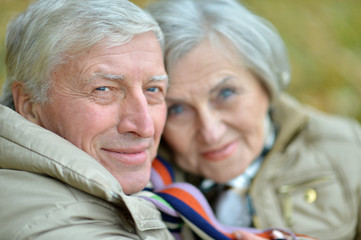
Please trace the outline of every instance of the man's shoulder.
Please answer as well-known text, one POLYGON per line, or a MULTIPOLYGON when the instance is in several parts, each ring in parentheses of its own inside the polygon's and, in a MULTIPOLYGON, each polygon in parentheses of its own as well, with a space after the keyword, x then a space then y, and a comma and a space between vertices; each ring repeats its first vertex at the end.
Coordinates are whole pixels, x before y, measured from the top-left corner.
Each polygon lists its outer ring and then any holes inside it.
POLYGON ((0 198, 6 199, 10 202, 17 201, 20 205, 25 204, 34 204, 41 206, 46 206, 46 202, 53 202, 58 204, 62 202, 66 203, 86 201, 95 199, 98 201, 100 199, 77 189, 61 181, 50 176, 21 170, 5 169, 0 169, 0 189, 8 193, 0 198))
POLYGON ((118 220, 114 207, 102 200, 80 191, 73 188, 68 185, 50 177, 24 171, 20 171, 5 169, 0 169, 0 192, 5 193, 1 195, 0 206, 1 210, 0 215, 0 221, 3 223, 0 228, 1 236, 6 236, 10 239, 16 239, 20 236, 30 236, 38 234, 43 231, 60 228, 71 222, 74 224, 81 222, 81 218, 96 219, 106 219, 114 223, 118 220))

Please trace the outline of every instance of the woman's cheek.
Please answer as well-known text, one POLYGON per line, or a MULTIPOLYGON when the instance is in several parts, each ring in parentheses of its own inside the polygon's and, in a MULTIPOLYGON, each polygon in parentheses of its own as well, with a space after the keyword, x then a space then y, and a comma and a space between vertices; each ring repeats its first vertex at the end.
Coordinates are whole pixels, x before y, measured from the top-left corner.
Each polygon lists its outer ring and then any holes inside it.
POLYGON ((186 147, 185 142, 189 141, 188 140, 180 134, 176 134, 170 133, 167 131, 165 131, 164 134, 164 138, 167 143, 175 152, 179 153, 183 154, 182 153, 186 152, 186 147))

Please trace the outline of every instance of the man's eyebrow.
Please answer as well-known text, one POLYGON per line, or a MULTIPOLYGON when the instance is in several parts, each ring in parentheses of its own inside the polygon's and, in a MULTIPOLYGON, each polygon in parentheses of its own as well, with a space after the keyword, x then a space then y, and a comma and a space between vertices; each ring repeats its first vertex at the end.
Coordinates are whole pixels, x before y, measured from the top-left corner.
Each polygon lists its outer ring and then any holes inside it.
POLYGON ((114 81, 122 81, 124 80, 124 76, 122 75, 118 75, 106 73, 101 73, 97 72, 93 74, 92 73, 91 77, 86 80, 86 83, 89 84, 96 81, 101 79, 105 80, 114 81))
POLYGON ((98 78, 105 79, 115 81, 119 81, 119 80, 123 81, 124 80, 124 76, 122 75, 118 75, 106 73, 95 73, 93 77, 91 78, 94 79, 98 78))
POLYGON ((150 80, 155 81, 168 81, 168 75, 155 75, 157 76, 152 76, 150 79, 150 80))
POLYGON ((150 79, 150 81, 165 81, 167 82, 167 86, 169 86, 169 80, 168 75, 154 75, 156 76, 152 76, 150 79))
MULTIPOLYGON (((99 78, 111 80, 124 80, 124 76, 122 75, 117 75, 106 73, 95 73, 91 79, 99 78)), ((155 75, 157 76, 153 76, 149 79, 152 81, 168 81, 168 75, 155 75)))

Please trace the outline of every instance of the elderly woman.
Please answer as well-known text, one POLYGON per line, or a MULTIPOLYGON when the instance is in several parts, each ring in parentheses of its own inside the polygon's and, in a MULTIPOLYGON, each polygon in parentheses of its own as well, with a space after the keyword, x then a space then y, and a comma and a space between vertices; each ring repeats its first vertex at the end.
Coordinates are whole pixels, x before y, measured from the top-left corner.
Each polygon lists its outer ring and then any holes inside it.
POLYGON ((290 81, 290 70, 284 43, 270 23, 251 12, 234 0, 170 0, 149 5, 149 10, 159 23, 166 37, 165 62, 171 82, 167 96, 168 117, 163 137, 163 149, 160 154, 180 167, 186 180, 195 184, 206 194, 220 221, 225 224, 241 226, 254 226, 258 228, 283 227, 322 239, 361 239, 361 173, 361 129, 358 121, 325 114, 302 104, 283 92, 290 81))

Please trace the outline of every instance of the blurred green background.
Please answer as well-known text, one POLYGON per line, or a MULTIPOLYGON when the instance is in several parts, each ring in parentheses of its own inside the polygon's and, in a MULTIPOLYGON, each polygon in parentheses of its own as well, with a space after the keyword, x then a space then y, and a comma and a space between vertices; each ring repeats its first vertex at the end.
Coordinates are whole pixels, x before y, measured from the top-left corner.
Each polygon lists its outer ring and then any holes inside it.
MULTIPOLYGON (((300 100, 324 111, 357 118, 361 122, 361 19, 360 15, 361 1, 357 0, 243 0, 244 4, 253 11, 272 22, 280 32, 288 48, 292 70, 292 81, 287 91, 300 100)), ((26 8, 31 0, 0 0, 0 86, 4 80, 5 76, 4 57, 4 48, 6 25, 13 15, 26 8)), ((154 0, 134 0, 132 1, 142 7, 154 0)))

